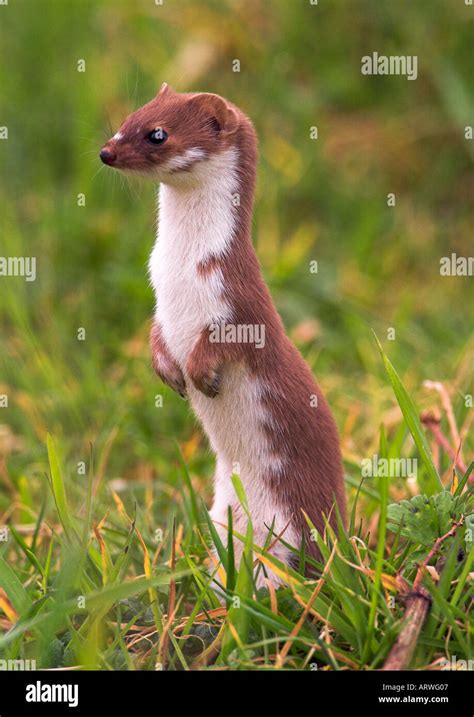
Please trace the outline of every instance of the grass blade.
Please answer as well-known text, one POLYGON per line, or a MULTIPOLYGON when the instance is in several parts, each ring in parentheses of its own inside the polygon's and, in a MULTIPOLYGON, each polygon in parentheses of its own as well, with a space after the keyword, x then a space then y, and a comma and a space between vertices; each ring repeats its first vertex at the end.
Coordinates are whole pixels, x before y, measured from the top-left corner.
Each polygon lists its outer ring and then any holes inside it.
POLYGON ((444 488, 434 464, 429 446, 419 419, 418 412, 411 398, 406 390, 395 369, 386 355, 378 338, 374 331, 373 333, 378 347, 388 376, 399 405, 419 453, 428 475, 428 483, 431 493, 435 493, 444 488))
POLYGON ((51 486, 59 518, 64 530, 66 537, 71 538, 73 533, 73 528, 68 506, 66 493, 59 462, 51 434, 47 434, 47 447, 51 477, 51 486))

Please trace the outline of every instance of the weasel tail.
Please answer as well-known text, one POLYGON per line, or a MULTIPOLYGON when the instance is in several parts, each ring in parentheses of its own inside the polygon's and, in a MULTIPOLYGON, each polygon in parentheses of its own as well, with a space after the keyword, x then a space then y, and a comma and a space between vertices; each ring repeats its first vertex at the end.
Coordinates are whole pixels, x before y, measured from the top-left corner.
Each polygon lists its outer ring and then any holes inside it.
MULTIPOLYGON (((188 397, 216 456, 212 518, 225 544, 227 540, 227 507, 232 507, 234 530, 245 535, 247 518, 239 503, 231 481, 231 473, 238 473, 245 489, 254 529, 254 542, 260 546, 273 542, 272 554, 290 564, 295 555, 275 537, 281 534, 283 541, 299 549, 303 534, 308 554, 318 557, 304 514, 322 533, 325 515, 335 525, 335 503, 345 519, 345 500, 339 439, 332 414, 306 363, 288 337, 266 286, 252 245, 251 226, 257 159, 257 138, 251 122, 238 108, 217 95, 205 93, 178 94, 164 84, 156 98, 129 117, 100 153, 104 162, 120 170, 138 173, 160 183, 158 198, 158 235, 150 260, 150 274, 156 297, 156 310, 151 333, 153 365, 160 378, 182 395, 188 397)), ((264 574, 259 570, 258 584, 263 584, 264 574)), ((242 543, 235 538, 236 556, 242 543)))

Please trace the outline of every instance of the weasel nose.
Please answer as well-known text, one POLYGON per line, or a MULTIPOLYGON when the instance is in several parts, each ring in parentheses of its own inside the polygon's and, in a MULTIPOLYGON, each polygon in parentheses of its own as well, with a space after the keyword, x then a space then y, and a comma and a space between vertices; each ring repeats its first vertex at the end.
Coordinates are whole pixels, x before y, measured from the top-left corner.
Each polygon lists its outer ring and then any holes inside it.
POLYGON ((116 154, 111 150, 108 148, 103 148, 100 152, 100 158, 104 164, 111 165, 115 162, 116 158, 116 154))

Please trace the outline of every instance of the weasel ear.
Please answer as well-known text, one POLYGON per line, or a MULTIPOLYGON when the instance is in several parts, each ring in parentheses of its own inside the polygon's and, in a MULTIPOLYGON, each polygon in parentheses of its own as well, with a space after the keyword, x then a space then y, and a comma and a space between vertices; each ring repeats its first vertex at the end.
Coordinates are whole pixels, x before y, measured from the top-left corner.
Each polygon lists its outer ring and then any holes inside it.
POLYGON ((217 132, 221 135, 230 135, 237 130, 239 123, 239 119, 236 110, 223 98, 218 95, 211 93, 198 93, 191 98, 190 102, 200 109, 203 113, 207 115, 212 122, 217 132))
POLYGON ((172 92, 172 90, 169 85, 165 82, 163 82, 158 93, 157 93, 156 97, 163 97, 172 92))

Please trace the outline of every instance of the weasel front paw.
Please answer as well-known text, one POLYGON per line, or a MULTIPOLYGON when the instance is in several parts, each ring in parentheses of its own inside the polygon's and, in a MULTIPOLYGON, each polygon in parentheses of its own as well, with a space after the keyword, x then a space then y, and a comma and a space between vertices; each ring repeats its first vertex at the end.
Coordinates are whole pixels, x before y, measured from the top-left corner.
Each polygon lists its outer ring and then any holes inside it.
POLYGON ((160 376, 164 383, 168 385, 184 399, 188 398, 187 397, 187 392, 185 380, 181 369, 177 368, 172 375, 168 374, 165 376, 160 376))
POLYGON ((190 377, 195 387, 206 396, 210 398, 215 398, 219 393, 221 382, 221 374, 218 370, 210 368, 206 372, 200 373, 194 373, 190 372, 190 377))
POLYGON ((152 362, 154 370, 164 383, 168 385, 183 398, 187 398, 186 385, 182 370, 173 358, 168 349, 164 340, 160 326, 156 319, 152 325, 150 336, 150 340, 152 357, 152 362))
POLYGON ((155 355, 153 358, 153 366, 156 373, 163 382, 169 386, 183 398, 187 398, 187 394, 186 385, 183 373, 178 365, 155 355))

